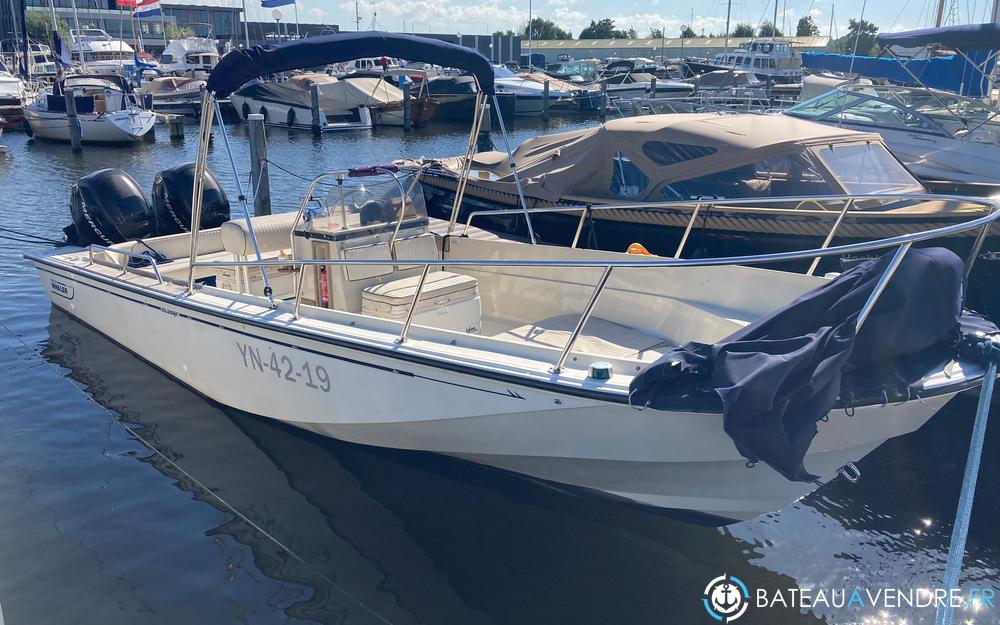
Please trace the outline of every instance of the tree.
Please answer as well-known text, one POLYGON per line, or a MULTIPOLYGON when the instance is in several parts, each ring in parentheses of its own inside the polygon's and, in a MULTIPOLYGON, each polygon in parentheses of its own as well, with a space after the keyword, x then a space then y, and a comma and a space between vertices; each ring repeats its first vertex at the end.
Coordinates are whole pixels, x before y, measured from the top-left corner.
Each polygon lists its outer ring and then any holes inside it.
MULTIPOLYGON (((599 21, 592 20, 589 26, 583 29, 579 35, 579 39, 622 39, 629 38, 629 32, 620 30, 615 28, 614 20, 610 18, 604 18, 599 21)), ((634 29, 630 29, 631 33, 635 33, 634 29)))
POLYGON ((506 31, 502 31, 498 30, 493 32, 491 36, 497 37, 508 36, 513 37, 519 35, 511 29, 507 29, 506 31))
POLYGON ((800 18, 797 24, 796 32, 796 36, 800 37, 819 36, 819 29, 815 23, 811 16, 807 15, 800 18))
POLYGON ((749 24, 745 23, 738 23, 734 29, 731 33, 733 37, 753 37, 755 32, 753 26, 749 24))
MULTIPOLYGON (((531 39, 536 40, 551 40, 572 39, 572 33, 561 28, 551 21, 540 17, 536 17, 531 20, 531 39)), ((521 37, 528 38, 528 25, 525 25, 521 32, 521 37)))
MULTIPOLYGON (((26 25, 29 39, 47 42, 46 43, 51 46, 55 46, 52 40, 51 25, 51 19, 48 13, 36 11, 28 11, 26 15, 26 25)), ((69 42, 69 28, 68 23, 64 20, 58 17, 57 22, 57 28, 64 43, 68 48, 69 42)))
POLYGON ((763 37, 782 37, 783 35, 780 29, 778 29, 770 22, 763 22, 760 27, 758 31, 758 36, 763 37))
POLYGON ((683 25, 681 29, 680 36, 682 38, 693 38, 697 37, 697 35, 690 25, 683 25))
POLYGON ((878 32, 878 27, 869 21, 849 19, 848 33, 834 42, 834 51, 848 55, 855 53, 855 43, 857 41, 856 54, 874 56, 877 52, 876 40, 878 32))
POLYGON ((647 38, 652 39, 660 39, 664 37, 664 31, 660 28, 650 28, 648 33, 647 38))
POLYGON ((172 23, 168 22, 165 25, 165 35, 167 40, 180 39, 194 36, 193 30, 187 27, 179 27, 172 23))
POLYGON ((630 27, 630 28, 625 31, 624 30, 625 38, 632 39, 636 39, 637 37, 637 32, 634 28, 630 27))

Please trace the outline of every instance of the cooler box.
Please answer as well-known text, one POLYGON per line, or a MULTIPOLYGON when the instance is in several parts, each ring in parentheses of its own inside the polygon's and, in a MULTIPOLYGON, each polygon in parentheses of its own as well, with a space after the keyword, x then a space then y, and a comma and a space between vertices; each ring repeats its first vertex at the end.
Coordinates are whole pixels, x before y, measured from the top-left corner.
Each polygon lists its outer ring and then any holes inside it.
MULTIPOLYGON (((481 306, 477 281, 474 277, 443 271, 435 271, 427 275, 413 319, 414 324, 470 333, 479 333, 481 318, 481 306)), ((404 322, 420 280, 419 274, 409 277, 367 287, 362 294, 362 314, 404 322)))

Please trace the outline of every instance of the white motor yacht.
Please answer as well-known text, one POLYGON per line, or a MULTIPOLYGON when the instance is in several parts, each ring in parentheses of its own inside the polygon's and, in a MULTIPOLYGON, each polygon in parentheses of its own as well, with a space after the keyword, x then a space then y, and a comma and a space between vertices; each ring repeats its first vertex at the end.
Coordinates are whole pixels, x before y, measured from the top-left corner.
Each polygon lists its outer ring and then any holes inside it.
POLYGON ((23 111, 32 136, 39 139, 58 141, 70 141, 69 117, 67 112, 65 95, 67 91, 75 92, 75 102, 83 143, 131 143, 139 140, 154 128, 155 114, 143 106, 129 85, 119 74, 104 75, 86 75, 70 76, 53 83, 51 90, 44 92, 23 111))
POLYGON ((24 83, 20 77, 13 74, 7 66, 0 59, 0 117, 7 117, 13 115, 20 115, 21 111, 26 95, 26 89, 24 83))
POLYGON ((84 28, 79 30, 74 29, 70 31, 71 39, 69 46, 73 60, 79 61, 87 73, 129 75, 135 71, 135 50, 124 40, 111 37, 106 31, 95 28, 84 28))
MULTIPOLYGON (((305 191, 298 212, 251 218, 244 200, 244 216, 203 231, 201 223, 215 97, 224 98, 252 76, 347 60, 359 50, 452 65, 472 72, 481 84, 468 152, 473 151, 486 100, 495 96, 489 60, 465 47, 408 36, 364 31, 256 49, 253 55, 225 57, 210 76, 204 98, 190 209, 190 232, 158 237, 129 236, 120 243, 63 249, 30 256, 52 303, 214 401, 328 436, 363 444, 440 453, 536 478, 566 489, 602 494, 644 505, 703 513, 718 519, 742 519, 780 508, 816 488, 815 482, 789 480, 769 465, 752 466, 727 432, 721 407, 691 405, 660 409, 634 401, 636 380, 679 344, 720 342, 800 297, 836 279, 747 266, 768 258, 681 260, 430 233, 416 179, 383 165, 319 175, 305 191)), ((919 428, 955 394, 981 383, 983 368, 956 355, 930 362, 911 384, 920 401, 887 402, 880 392, 831 407, 804 452, 804 465, 825 481, 887 440, 919 428)), ((855 250, 895 249, 851 327, 863 325, 914 242, 967 228, 982 228, 1000 215, 996 213, 948 229, 858 245, 855 250)), ((844 253, 843 247, 780 256, 789 259, 844 253)), ((101 216, 90 212, 77 228, 100 228, 101 216)), ((949 291, 960 292, 960 277, 947 282, 949 291)), ((142 220, 137 198, 130 208, 142 220)), ((126 204, 111 201, 117 215, 126 204)))
POLYGON ((741 44, 734 50, 716 54, 713 59, 685 59, 685 64, 692 73, 697 74, 722 69, 751 71, 760 81, 768 81, 779 84, 800 82, 802 77, 801 55, 795 51, 791 42, 766 39, 756 39, 741 44))
POLYGON ((204 79, 219 62, 218 41, 209 34, 204 37, 194 36, 171 40, 166 47, 160 58, 160 68, 163 72, 177 76, 189 77, 204 79))

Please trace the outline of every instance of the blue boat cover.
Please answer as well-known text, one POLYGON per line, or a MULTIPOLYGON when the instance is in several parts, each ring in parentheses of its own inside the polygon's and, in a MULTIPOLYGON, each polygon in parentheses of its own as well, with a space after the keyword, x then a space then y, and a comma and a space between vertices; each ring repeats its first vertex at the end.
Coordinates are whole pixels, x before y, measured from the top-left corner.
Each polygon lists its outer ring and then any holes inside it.
POLYGON ((477 78, 480 88, 487 95, 494 95, 493 69, 489 60, 479 51, 459 45, 419 36, 372 31, 365 32, 342 33, 307 38, 288 43, 259 45, 247 49, 235 50, 224 56, 213 70, 207 82, 207 89, 219 98, 227 97, 244 84, 257 77, 295 69, 307 68, 371 57, 395 57, 465 70, 477 78))
POLYGON ((715 344, 690 343, 676 348, 641 372, 631 383, 631 405, 663 410, 717 411, 721 402, 724 428, 742 455, 752 462, 763 461, 792 481, 810 481, 817 478, 805 469, 803 459, 817 431, 816 423, 835 406, 877 405, 910 397, 910 385, 954 353, 959 340, 964 266, 955 253, 943 248, 912 249, 903 260, 857 335, 854 330, 857 317, 889 262, 891 254, 859 263, 833 280, 715 344))
POLYGON ((895 45, 906 47, 920 47, 937 44, 954 49, 965 51, 990 51, 1000 49, 1000 24, 991 23, 968 24, 891 33, 880 33, 877 37, 878 44, 883 47, 895 45))
POLYGON ((970 97, 982 97, 990 85, 987 76, 991 74, 997 59, 984 51, 971 51, 967 54, 974 64, 959 55, 952 55, 927 59, 913 59, 906 62, 906 70, 897 59, 885 57, 855 56, 830 53, 807 52, 802 54, 802 67, 818 70, 826 70, 846 73, 851 72, 872 78, 882 78, 897 84, 929 87, 949 91, 970 97))

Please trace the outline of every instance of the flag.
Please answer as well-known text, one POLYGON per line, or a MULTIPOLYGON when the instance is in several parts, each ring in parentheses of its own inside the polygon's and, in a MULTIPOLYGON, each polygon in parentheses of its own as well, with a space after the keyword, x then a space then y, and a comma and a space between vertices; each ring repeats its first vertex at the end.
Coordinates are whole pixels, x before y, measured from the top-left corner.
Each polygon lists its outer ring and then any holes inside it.
POLYGON ((53 31, 54 48, 54 52, 58 62, 64 66, 69 66, 71 63, 71 54, 69 50, 65 45, 61 37, 57 31, 53 31))
POLYGON ((136 5, 136 0, 116 0, 117 7, 122 8, 134 8, 136 5))
POLYGON ((133 13, 133 16, 139 18, 144 18, 158 16, 162 15, 159 0, 139 0, 136 5, 136 9, 133 13))
POLYGON ((155 17, 158 15, 163 15, 159 4, 155 4, 138 8, 131 14, 136 17, 155 17))
POLYGON ((275 8, 277 7, 295 4, 295 0, 261 0, 262 7, 267 8, 275 8))

